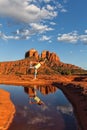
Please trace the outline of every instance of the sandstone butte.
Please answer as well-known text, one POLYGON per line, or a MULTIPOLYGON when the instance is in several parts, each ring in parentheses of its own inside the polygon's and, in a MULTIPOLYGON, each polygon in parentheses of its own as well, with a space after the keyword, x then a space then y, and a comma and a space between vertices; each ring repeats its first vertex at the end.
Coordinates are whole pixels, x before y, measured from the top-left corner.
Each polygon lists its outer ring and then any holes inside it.
POLYGON ((25 58, 21 60, 15 61, 5 62, 1 62, 0 65, 0 84, 6 84, 23 85, 27 85, 27 86, 31 84, 39 85, 43 85, 47 84, 49 85, 53 85, 61 89, 73 105, 74 111, 78 120, 78 124, 80 125, 80 129, 79 127, 78 130, 87 130, 87 71, 79 67, 74 65, 68 64, 61 62, 59 56, 56 55, 56 53, 50 52, 45 50, 40 54, 37 53, 39 52, 34 49, 31 49, 25 53, 25 58), (46 58, 47 59, 46 63, 39 69, 38 70, 38 75, 36 80, 33 79, 34 75, 33 76, 34 71, 29 68, 30 62, 37 62, 46 58))
POLYGON ((11 100, 10 99, 10 93, 6 91, 5 91, 2 89, 0 89, 0 130, 7 130, 11 123, 13 119, 15 112, 15 107, 11 100))

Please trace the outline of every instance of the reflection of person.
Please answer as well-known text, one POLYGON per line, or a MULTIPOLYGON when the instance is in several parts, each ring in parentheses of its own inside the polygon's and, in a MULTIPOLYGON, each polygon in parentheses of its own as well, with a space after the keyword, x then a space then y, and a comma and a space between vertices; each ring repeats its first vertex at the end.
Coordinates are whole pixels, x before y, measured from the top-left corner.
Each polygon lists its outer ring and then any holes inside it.
POLYGON ((31 104, 35 104, 42 105, 45 103, 37 96, 35 96, 32 98, 36 101, 34 102, 30 101, 29 103, 31 104))
POLYGON ((30 64, 30 68, 33 68, 34 70, 34 79, 36 79, 37 73, 38 68, 42 67, 40 66, 44 64, 46 59, 44 61, 40 61, 36 63, 35 61, 36 64, 33 66, 32 65, 32 61, 30 64))
POLYGON ((30 92, 32 93, 29 93, 30 100, 29 103, 32 104, 36 104, 41 105, 45 103, 37 96, 36 87, 35 85, 34 88, 29 88, 30 92), (31 89, 32 90, 30 90, 30 89, 31 89))

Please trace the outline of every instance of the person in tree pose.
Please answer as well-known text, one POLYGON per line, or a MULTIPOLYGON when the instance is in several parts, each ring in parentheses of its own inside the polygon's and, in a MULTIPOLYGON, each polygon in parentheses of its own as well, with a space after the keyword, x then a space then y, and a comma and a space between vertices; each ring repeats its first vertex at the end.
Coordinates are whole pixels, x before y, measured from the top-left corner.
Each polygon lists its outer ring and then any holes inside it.
POLYGON ((44 61, 34 62, 36 63, 33 67, 32 62, 31 60, 30 64, 30 68, 33 68, 34 70, 34 79, 38 78, 37 77, 37 71, 41 66, 42 65, 45 63, 46 59, 44 61))

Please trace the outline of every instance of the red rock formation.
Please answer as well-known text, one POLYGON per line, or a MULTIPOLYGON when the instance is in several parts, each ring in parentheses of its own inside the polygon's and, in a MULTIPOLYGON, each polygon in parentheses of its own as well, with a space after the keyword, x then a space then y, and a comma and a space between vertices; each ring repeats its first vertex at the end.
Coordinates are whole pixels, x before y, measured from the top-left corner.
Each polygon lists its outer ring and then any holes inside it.
POLYGON ((38 73, 41 74, 50 74, 57 73, 55 74, 60 73, 65 73, 65 71, 64 71, 65 69, 67 73, 67 70, 74 70, 75 73, 77 69, 77 71, 78 73, 78 70, 82 70, 81 68, 71 64, 66 64, 60 61, 59 57, 55 54, 57 53, 52 53, 48 51, 44 50, 41 54, 41 56, 39 56, 38 52, 34 49, 32 49, 28 51, 25 54, 25 59, 16 61, 4 62, 0 62, 0 74, 7 75, 5 74, 10 75, 24 75, 32 73, 33 74, 34 72, 33 68, 31 73, 30 69, 29 66, 30 66, 30 62, 31 60, 35 62, 41 60, 39 59, 44 59, 46 58, 47 60, 45 64, 40 67, 40 69, 38 69, 38 73), (33 60, 32 58, 33 56, 33 60), (63 70, 64 72, 62 72, 63 70))
POLYGON ((51 62, 56 62, 54 63, 59 62, 60 62, 60 60, 58 56, 57 57, 56 53, 51 53, 48 51, 44 50, 41 54, 41 58, 44 59, 46 58, 47 59, 51 62))
MULTIPOLYGON (((44 50, 41 54, 41 59, 45 59, 45 58, 51 62, 59 62, 60 60, 58 56, 57 57, 56 53, 52 53, 48 51, 44 50)), ((28 51, 25 53, 25 58, 29 58, 27 57, 31 58, 29 57, 35 57, 35 59, 38 59, 39 58, 39 54, 38 53, 35 49, 32 49, 28 51)))
POLYGON ((56 62, 54 63, 59 62, 60 62, 60 60, 58 56, 57 57, 56 53, 51 53, 49 59, 50 62, 56 62))
POLYGON ((32 49, 28 51, 25 53, 25 58, 29 58, 27 57, 31 58, 29 57, 35 57, 37 60, 39 57, 38 52, 34 49, 32 49))
POLYGON ((41 58, 44 59, 45 59, 45 58, 49 60, 50 54, 50 52, 45 50, 41 53, 41 58))

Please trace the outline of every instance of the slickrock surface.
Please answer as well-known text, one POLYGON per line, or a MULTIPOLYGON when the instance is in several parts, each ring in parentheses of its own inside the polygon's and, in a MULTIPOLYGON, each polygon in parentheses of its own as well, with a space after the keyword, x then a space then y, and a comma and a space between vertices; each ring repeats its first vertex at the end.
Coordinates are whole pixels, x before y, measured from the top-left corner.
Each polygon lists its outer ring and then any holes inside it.
POLYGON ((80 80, 80 82, 63 83, 54 83, 54 85, 61 89, 72 104, 74 109, 74 112, 76 116, 77 120, 79 127, 78 125, 78 130, 87 130, 87 82, 83 82, 83 84, 80 80))
POLYGON ((6 84, 21 85, 28 85, 33 84, 37 85, 35 84, 39 85, 52 84, 54 82, 60 82, 67 81, 65 82, 70 81, 69 79, 63 76, 59 75, 60 76, 56 75, 48 75, 50 76, 46 75, 39 75, 38 74, 37 79, 34 80, 34 75, 19 75, 21 76, 13 75, 0 75, 0 84, 6 84))
POLYGON ((2 89, 0 89, 0 130, 8 130, 8 128, 10 125, 13 119, 15 111, 15 108, 11 100, 10 99, 10 93, 5 91, 2 89))

